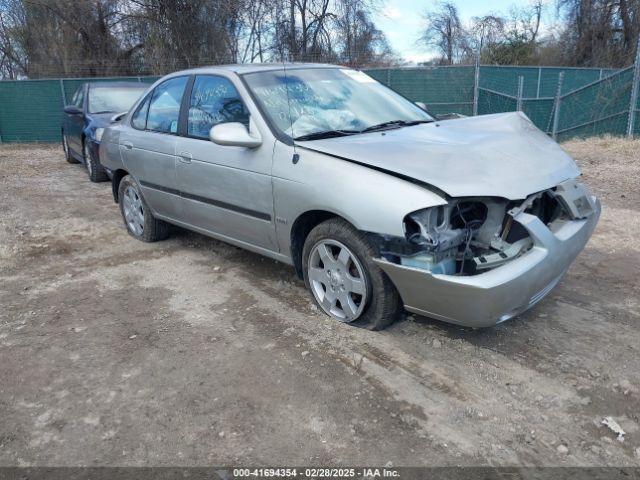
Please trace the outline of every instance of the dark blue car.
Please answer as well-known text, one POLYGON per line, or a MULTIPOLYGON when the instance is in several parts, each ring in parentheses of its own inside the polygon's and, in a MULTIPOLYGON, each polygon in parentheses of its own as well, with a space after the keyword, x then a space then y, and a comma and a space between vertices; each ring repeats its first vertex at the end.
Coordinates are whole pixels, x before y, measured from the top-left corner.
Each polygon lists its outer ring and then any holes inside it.
POLYGON ((147 84, 134 82, 88 82, 80 86, 71 99, 71 103, 64 108, 64 117, 62 123, 62 143, 66 158, 69 163, 82 163, 86 165, 89 177, 92 182, 100 182, 108 179, 108 171, 101 165, 99 157, 99 145, 105 127, 109 125, 114 115, 128 111, 135 102, 147 88, 147 84))

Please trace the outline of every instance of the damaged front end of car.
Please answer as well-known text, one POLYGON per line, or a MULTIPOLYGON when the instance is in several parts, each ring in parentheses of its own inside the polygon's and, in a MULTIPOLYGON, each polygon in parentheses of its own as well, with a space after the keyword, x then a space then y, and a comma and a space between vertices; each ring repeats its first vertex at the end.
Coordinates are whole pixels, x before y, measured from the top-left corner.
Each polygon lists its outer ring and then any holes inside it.
POLYGON ((487 326, 508 319, 533 305, 551 290, 587 241, 599 214, 599 204, 584 185, 572 179, 518 201, 494 197, 453 198, 446 204, 410 213, 404 219, 405 238, 375 237, 381 256, 377 261, 396 285, 408 310, 471 326, 487 326), (492 289, 493 305, 505 305, 502 309, 491 308, 484 312, 478 304, 458 315, 459 307, 450 308, 439 298, 435 301, 424 301, 440 289, 432 285, 439 282, 453 287, 460 286, 461 297, 456 300, 448 291, 444 297, 457 302, 473 300, 464 291, 492 289), (522 275, 532 275, 525 287, 525 295, 520 290, 516 296, 510 286, 521 283, 513 280, 522 275), (540 267, 540 262, 531 263, 530 268, 522 268, 529 262, 517 260, 525 257, 531 260, 537 257, 548 267, 540 267), (414 285, 407 288, 406 283, 422 283, 424 288, 419 289, 414 285), (512 298, 518 298, 520 303, 514 304, 512 298), (434 309, 435 304, 443 307, 434 309))

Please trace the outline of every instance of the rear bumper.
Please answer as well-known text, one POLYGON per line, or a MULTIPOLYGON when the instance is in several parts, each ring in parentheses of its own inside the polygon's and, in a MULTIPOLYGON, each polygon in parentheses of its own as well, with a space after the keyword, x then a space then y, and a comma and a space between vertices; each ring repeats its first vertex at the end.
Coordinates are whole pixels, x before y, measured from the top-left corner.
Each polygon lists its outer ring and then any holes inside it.
POLYGON ((528 252, 515 260, 482 274, 470 276, 457 276, 434 274, 424 270, 403 266, 381 259, 374 259, 391 279, 402 297, 406 309, 414 313, 469 327, 487 327, 500 323, 521 313, 536 304, 557 284, 589 239, 597 223, 601 208, 598 200, 592 196, 594 212, 587 219, 567 221, 554 233, 538 217, 522 212, 513 217, 529 232, 534 244, 528 252))

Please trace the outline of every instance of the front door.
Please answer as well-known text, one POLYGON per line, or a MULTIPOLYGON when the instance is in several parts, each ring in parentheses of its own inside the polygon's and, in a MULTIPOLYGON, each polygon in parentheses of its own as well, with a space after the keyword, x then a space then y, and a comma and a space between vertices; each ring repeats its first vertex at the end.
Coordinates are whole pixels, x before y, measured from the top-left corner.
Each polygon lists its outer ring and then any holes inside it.
POLYGON ((182 99, 188 80, 187 76, 170 78, 157 86, 140 105, 132 117, 131 125, 120 133, 120 147, 124 165, 140 186, 145 200, 155 215, 168 219, 180 220, 182 215, 182 205, 176 177, 176 145, 180 107, 182 99))
POLYGON ((177 138, 176 152, 177 160, 177 177, 183 200, 185 221, 191 225, 213 233, 272 250, 277 250, 273 209, 271 170, 273 144, 264 144, 254 149, 217 145, 209 140, 209 130, 216 124, 228 122, 239 122, 250 128, 250 115, 236 88, 227 77, 212 75, 197 75, 194 80, 189 99, 185 105, 187 109, 185 135, 177 138))
POLYGON ((84 126, 84 111, 85 85, 81 85, 72 98, 72 104, 78 108, 81 112, 76 114, 65 114, 66 118, 66 129, 65 129, 68 145, 70 148, 80 156, 82 156, 82 134, 84 126))

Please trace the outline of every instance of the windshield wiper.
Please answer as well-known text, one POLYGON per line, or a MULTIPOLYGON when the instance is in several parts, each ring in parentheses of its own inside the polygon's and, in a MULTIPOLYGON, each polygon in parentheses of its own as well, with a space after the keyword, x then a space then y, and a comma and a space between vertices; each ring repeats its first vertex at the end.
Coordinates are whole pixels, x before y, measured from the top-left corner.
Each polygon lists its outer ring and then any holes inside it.
POLYGON ((106 110, 104 111, 92 112, 89 114, 103 114, 112 113, 114 112, 110 110, 106 110))
POLYGON ((434 120, 417 120, 413 121, 397 120, 393 120, 370 126, 364 129, 359 133, 363 133, 382 130, 394 127, 403 127, 426 123, 430 123, 434 120))
POLYGON ((338 129, 315 132, 296 137, 293 139, 297 141, 315 140, 339 137, 364 133, 388 129, 396 127, 397 128, 415 125, 425 123, 430 123, 435 120, 416 120, 412 121, 398 120, 393 120, 371 126, 361 130, 344 130, 338 129))
POLYGON ((297 141, 317 140, 322 139, 339 137, 351 135, 355 134, 360 133, 360 131, 350 130, 334 130, 330 130, 315 132, 296 137, 293 139, 297 141))

